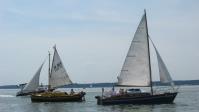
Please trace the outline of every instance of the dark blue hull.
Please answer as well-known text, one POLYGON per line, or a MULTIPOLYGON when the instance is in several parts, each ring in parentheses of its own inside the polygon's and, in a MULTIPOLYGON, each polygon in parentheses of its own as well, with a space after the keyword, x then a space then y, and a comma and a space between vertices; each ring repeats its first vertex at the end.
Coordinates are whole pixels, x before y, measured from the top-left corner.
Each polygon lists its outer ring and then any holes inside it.
POLYGON ((97 100, 97 104, 102 105, 107 105, 124 104, 166 104, 173 103, 174 100, 177 94, 177 92, 173 92, 175 93, 167 93, 152 95, 148 94, 144 94, 140 93, 142 94, 132 95, 126 95, 114 96, 106 98, 101 99, 103 98, 101 96, 97 96, 95 97, 97 100))

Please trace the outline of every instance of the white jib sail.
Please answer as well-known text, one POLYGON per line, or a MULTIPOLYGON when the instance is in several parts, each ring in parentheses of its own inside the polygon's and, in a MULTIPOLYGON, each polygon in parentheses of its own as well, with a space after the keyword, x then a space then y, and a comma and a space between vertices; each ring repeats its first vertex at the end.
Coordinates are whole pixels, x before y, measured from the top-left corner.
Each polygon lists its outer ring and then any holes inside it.
POLYGON ((155 49, 157 56, 158 63, 159 69, 160 81, 163 83, 170 83, 173 87, 174 84, 170 75, 170 73, 169 73, 167 68, 160 55, 156 48, 155 49))
POLYGON ((40 73, 44 63, 42 63, 42 64, 39 68, 36 73, 28 84, 27 83, 23 90, 25 92, 31 92, 36 90, 39 86, 39 81, 40 73))
POLYGON ((51 72, 49 79, 49 83, 51 87, 51 88, 55 88, 56 87, 65 85, 70 84, 72 84, 72 82, 69 77, 64 67, 64 65, 63 65, 59 55, 58 54, 56 47, 54 47, 54 53, 52 65, 51 72))
POLYGON ((127 55, 124 63, 120 74, 118 77, 118 85, 131 86, 149 86, 150 84, 150 75, 149 60, 148 41, 146 24, 146 17, 144 14, 139 25, 136 32, 135 31, 134 37, 133 39, 127 55))
POLYGON ((160 81, 163 83, 170 83, 173 87, 174 85, 174 83, 170 75, 170 73, 169 73, 167 68, 160 55, 152 40, 151 41, 155 49, 155 51, 157 56, 159 71, 160 81))

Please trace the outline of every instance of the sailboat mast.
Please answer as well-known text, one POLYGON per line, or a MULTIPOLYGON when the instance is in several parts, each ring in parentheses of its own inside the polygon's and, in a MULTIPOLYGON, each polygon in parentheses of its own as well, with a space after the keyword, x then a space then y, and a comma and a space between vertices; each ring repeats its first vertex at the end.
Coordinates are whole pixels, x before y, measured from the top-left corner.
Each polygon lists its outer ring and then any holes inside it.
POLYGON ((51 71, 50 66, 50 54, 51 56, 50 51, 48 55, 49 55, 49 63, 48 76, 49 76, 48 79, 48 89, 49 91, 51 87, 50 84, 50 69, 51 71))
POLYGON ((151 65, 150 54, 150 50, 149 46, 150 48, 149 43, 149 37, 148 30, 147 21, 146 10, 144 10, 145 17, 146 21, 146 27, 147 39, 148 47, 148 51, 149 65, 149 69, 150 81, 151 93, 153 96, 153 88, 152 85, 153 87, 152 83, 152 79, 151 70, 151 65))

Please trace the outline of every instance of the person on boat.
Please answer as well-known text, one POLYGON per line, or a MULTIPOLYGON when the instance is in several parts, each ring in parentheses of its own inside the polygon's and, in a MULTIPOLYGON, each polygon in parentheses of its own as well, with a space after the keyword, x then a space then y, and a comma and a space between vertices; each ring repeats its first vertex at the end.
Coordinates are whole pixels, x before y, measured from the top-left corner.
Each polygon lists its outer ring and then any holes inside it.
POLYGON ((124 93, 124 89, 121 89, 120 87, 119 94, 119 95, 123 95, 124 93))
POLYGON ((73 89, 71 89, 70 95, 73 95, 75 93, 73 89))
POLYGON ((128 93, 127 94, 127 89, 125 89, 124 94, 127 95, 128 93))
POLYGON ((112 91, 115 91, 114 85, 112 88, 112 91))
POLYGON ((50 89, 48 91, 52 92, 56 89, 50 89))
POLYGON ((111 97, 112 95, 112 90, 107 90, 109 91, 104 91, 104 92, 103 96, 106 97, 111 97))
POLYGON ((102 88, 102 97, 104 97, 104 88, 102 88))
POLYGON ((114 86, 112 87, 111 96, 115 96, 116 94, 116 92, 114 86))
POLYGON ((108 91, 105 91, 103 95, 104 97, 108 97, 115 96, 116 95, 116 91, 115 91, 114 87, 108 91))

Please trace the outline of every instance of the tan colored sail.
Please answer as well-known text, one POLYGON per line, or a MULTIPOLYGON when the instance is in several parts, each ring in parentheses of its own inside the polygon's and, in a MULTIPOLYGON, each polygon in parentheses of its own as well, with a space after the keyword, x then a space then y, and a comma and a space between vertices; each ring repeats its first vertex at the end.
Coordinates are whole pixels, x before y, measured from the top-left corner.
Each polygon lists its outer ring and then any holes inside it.
POLYGON ((57 51, 56 47, 54 47, 54 54, 52 64, 50 77, 49 75, 49 83, 51 87, 51 88, 55 88, 61 86, 69 84, 72 84, 72 82, 69 77, 66 71, 59 55, 57 51))

